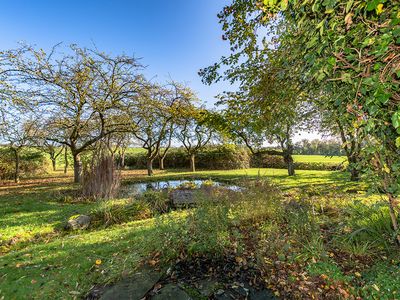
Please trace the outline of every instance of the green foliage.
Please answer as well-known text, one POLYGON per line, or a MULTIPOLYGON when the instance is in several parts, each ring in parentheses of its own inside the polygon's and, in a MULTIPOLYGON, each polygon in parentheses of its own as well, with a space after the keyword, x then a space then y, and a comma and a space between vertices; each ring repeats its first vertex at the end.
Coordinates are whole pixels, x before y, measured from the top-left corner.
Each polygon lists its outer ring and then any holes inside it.
POLYGON ((132 221, 145 219, 151 217, 153 214, 150 207, 147 203, 141 201, 137 201, 130 199, 119 199, 117 200, 105 200, 100 202, 97 208, 92 211, 90 215, 93 219, 92 227, 105 227, 110 226, 116 224, 120 224, 132 221))
POLYGON ((168 197, 168 192, 164 191, 154 191, 148 190, 142 194, 138 197, 138 201, 142 202, 144 204, 149 207, 153 215, 162 214, 167 212, 170 211, 171 205, 170 201, 168 197))
POLYGON ((335 281, 347 281, 351 280, 351 277, 349 276, 344 275, 342 270, 335 263, 331 261, 322 262, 318 262, 314 264, 310 264, 307 268, 307 270, 310 274, 311 275, 315 276, 326 275, 328 279, 328 283, 332 284, 335 281))
MULTIPOLYGON (((201 169, 234 169, 249 168, 249 157, 248 153, 245 149, 233 146, 234 145, 219 145, 221 146, 206 147, 196 154, 196 166, 201 169)), ((189 156, 183 148, 174 148, 169 151, 165 157, 164 164, 166 168, 189 168, 189 156)), ((146 155, 140 152, 138 153, 130 153, 126 154, 125 161, 126 166, 132 168, 142 169, 146 167, 146 155)), ((159 162, 156 159, 153 166, 158 167, 159 162)))
POLYGON ((389 262, 378 262, 369 270, 364 274, 365 283, 359 290, 360 295, 367 299, 397 299, 400 294, 398 286, 400 279, 400 269, 398 265, 398 260, 396 266, 396 261, 389 262))
MULTIPOLYGON (((20 159, 20 172, 26 177, 45 173, 49 168, 49 163, 46 159, 45 154, 42 152, 33 148, 25 148, 21 150, 20 159)), ((0 147, 0 179, 12 179, 14 175, 15 169, 15 156, 12 150, 4 147, 0 147)))

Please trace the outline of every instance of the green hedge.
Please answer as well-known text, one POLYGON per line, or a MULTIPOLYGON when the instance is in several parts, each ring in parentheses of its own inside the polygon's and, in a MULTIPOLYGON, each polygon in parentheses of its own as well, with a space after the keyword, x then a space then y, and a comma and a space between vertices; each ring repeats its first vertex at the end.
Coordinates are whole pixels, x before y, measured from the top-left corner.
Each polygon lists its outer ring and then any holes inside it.
MULTIPOLYGON (((207 147, 197 154, 195 159, 196 161, 196 167, 202 169, 217 169, 221 170, 226 169, 235 169, 250 168, 250 156, 247 150, 231 145, 221 145, 219 146, 213 146, 207 147)), ((164 161, 165 168, 189 168, 190 163, 189 158, 184 148, 174 148, 169 150, 164 161)), ((139 152, 137 153, 128 153, 125 157, 125 166, 129 168, 138 169, 142 169, 146 168, 146 153, 139 152)), ((156 158, 153 165, 154 169, 159 167, 159 162, 156 158)))
MULTIPOLYGON (((45 153, 39 150, 27 148, 22 150, 20 154, 20 176, 30 176, 35 175, 46 172, 47 168, 49 167, 49 163, 46 157, 45 153)), ((15 170, 15 157, 13 152, 8 148, 4 147, 0 147, 0 179, 4 180, 7 179, 13 179, 15 170)))
MULTIPOLYGON (((231 169, 240 169, 252 167, 255 168, 269 168, 286 169, 286 164, 281 156, 273 156, 264 154, 252 155, 247 149, 233 145, 222 145, 220 146, 211 146, 204 149, 196 155, 196 167, 200 169, 214 169, 218 170, 231 169)), ((174 169, 189 168, 189 158, 186 152, 183 148, 173 148, 168 152, 164 162, 165 169, 174 169)), ((344 165, 333 163, 307 162, 295 162, 295 169, 306 170, 340 170, 344 168, 344 165)), ((146 169, 146 152, 135 152, 133 153, 127 153, 125 157, 125 166, 134 169, 146 169)), ((153 168, 159 168, 159 161, 155 158, 153 168)))

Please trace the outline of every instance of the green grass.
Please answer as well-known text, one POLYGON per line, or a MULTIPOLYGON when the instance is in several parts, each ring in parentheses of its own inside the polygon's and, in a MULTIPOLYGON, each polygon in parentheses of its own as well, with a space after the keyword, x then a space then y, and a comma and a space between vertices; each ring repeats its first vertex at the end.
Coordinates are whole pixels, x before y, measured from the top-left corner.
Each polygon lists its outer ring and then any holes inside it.
MULTIPOLYGON (((219 250, 221 245, 210 232, 219 226, 224 230, 223 215, 228 212, 237 218, 255 218, 254 206, 243 205, 235 212, 230 210, 213 212, 206 207, 196 211, 202 222, 196 221, 201 230, 194 235, 188 233, 186 227, 179 225, 189 215, 184 211, 168 213, 165 221, 160 222, 160 218, 151 218, 139 221, 128 221, 105 228, 100 226, 90 230, 67 233, 61 233, 56 230, 72 215, 92 212, 99 208, 99 203, 70 203, 69 192, 77 187, 61 176, 50 182, 48 175, 40 182, 29 184, 22 188, 0 188, 0 237, 4 253, 0 255, 0 299, 22 299, 26 298, 41 299, 69 299, 83 296, 94 285, 114 281, 134 271, 143 260, 156 251, 164 251, 166 258, 173 257, 182 245, 195 252, 202 251, 219 250), (95 261, 100 259, 102 263, 97 267, 95 261), (15 244, 8 244, 13 239, 15 244)), ((281 169, 255 169, 216 171, 200 171, 193 173, 186 171, 157 171, 154 177, 138 175, 133 171, 124 171, 125 183, 139 181, 199 178, 238 182, 250 179, 266 179, 291 192, 298 191, 299 198, 303 198, 320 210, 329 213, 322 216, 317 223, 326 224, 332 232, 340 232, 342 221, 350 218, 349 224, 355 228, 368 226, 367 214, 364 222, 357 216, 350 216, 356 208, 358 212, 367 207, 351 206, 354 201, 370 202, 372 209, 379 198, 356 194, 344 197, 333 194, 346 188, 359 189, 364 185, 349 183, 347 173, 336 171, 296 171, 296 176, 288 177, 286 171, 281 169)), ((386 284, 392 286, 395 279, 379 268, 379 278, 375 280, 373 270, 364 272, 369 275, 367 290, 359 292, 364 295, 373 294, 375 282, 381 287, 386 284)), ((335 278, 343 272, 340 266, 333 267, 319 263, 318 268, 308 270, 313 274, 326 273, 335 278)), ((267 202, 255 209, 258 213, 264 209, 260 220, 266 220, 265 214, 273 217, 274 210, 269 210, 267 202)), ((302 250, 308 253, 293 254, 294 257, 307 257, 318 251, 311 243, 302 250)), ((328 244, 320 243, 318 247, 332 247, 344 243, 344 239, 330 239, 328 244)), ((369 236, 361 236, 356 242, 361 246, 372 241, 369 236)), ((376 247, 371 250, 366 248, 364 255, 378 255, 377 249, 382 252, 376 247)), ((381 227, 377 222, 374 228, 378 231, 381 227)), ((370 219, 379 218, 378 214, 372 215, 370 219)), ((250 221, 250 225, 260 221, 250 221)), ((275 193, 270 190, 266 194, 275 193)))
POLYGON ((143 148, 139 147, 130 147, 126 149, 126 154, 133 154, 144 153, 147 151, 143 148))
POLYGON ((326 163, 339 164, 347 161, 347 158, 344 156, 333 156, 313 155, 293 155, 293 158, 295 162, 301 162, 320 163, 326 163))

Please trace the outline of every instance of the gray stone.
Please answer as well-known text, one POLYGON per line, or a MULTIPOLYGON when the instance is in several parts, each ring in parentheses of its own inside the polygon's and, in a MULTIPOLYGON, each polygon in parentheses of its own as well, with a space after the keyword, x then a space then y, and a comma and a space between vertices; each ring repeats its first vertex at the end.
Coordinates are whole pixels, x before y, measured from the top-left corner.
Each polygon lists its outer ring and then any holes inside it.
POLYGON ((89 216, 85 215, 79 215, 75 217, 69 219, 66 225, 66 229, 72 230, 85 229, 90 225, 91 219, 89 216))
POLYGON ((217 281, 207 280, 202 280, 204 281, 200 281, 198 285, 198 289, 201 294, 207 297, 211 296, 219 287, 220 285, 217 281))
POLYGON ((168 284, 162 288, 159 292, 159 293, 155 295, 150 299, 155 300, 190 300, 192 299, 187 293, 177 286, 172 284, 168 284))
POLYGON ((276 300, 279 298, 276 298, 272 292, 273 291, 267 290, 257 290, 253 288, 250 288, 250 290, 249 299, 254 300, 276 300))
POLYGON ((156 283, 161 279, 163 273, 151 270, 146 268, 134 274, 134 275, 119 282, 110 288, 102 295, 101 300, 139 300, 143 298, 149 290, 151 290, 156 283))
POLYGON ((195 190, 180 190, 179 189, 171 191, 169 196, 174 206, 185 206, 192 205, 196 203, 195 194, 195 190))

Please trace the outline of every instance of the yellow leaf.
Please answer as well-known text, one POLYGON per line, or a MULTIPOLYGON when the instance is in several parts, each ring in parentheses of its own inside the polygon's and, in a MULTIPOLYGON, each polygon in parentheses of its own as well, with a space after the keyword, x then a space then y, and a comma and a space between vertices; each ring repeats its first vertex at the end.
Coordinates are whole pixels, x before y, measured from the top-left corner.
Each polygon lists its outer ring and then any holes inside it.
POLYGON ((385 163, 382 169, 384 169, 382 170, 389 174, 390 173, 390 169, 385 163))
POLYGON ((379 287, 375 284, 372 285, 372 286, 376 291, 380 291, 379 287))
POLYGON ((355 274, 355 276, 360 278, 362 275, 358 272, 353 273, 355 274))
POLYGON ((378 15, 382 13, 383 11, 383 4, 381 3, 377 5, 376 11, 378 15))
POLYGON ((243 258, 242 258, 238 256, 238 257, 235 258, 236 262, 239 263, 239 264, 243 262, 243 258))

